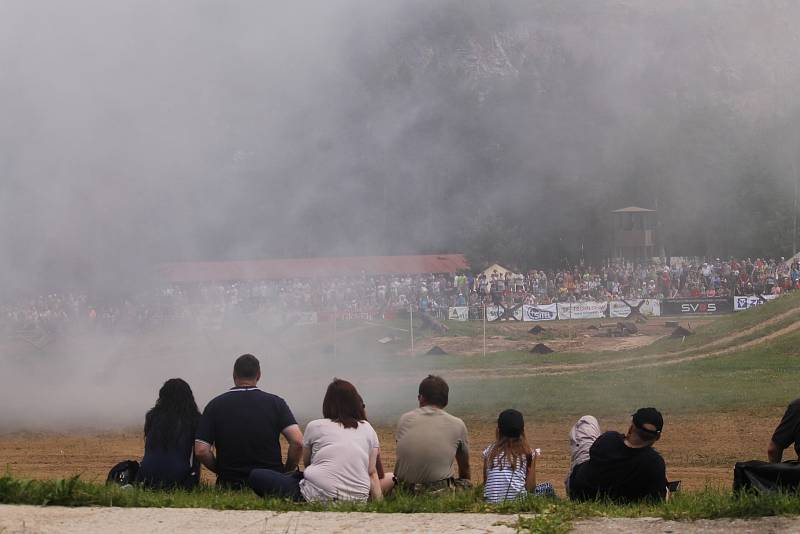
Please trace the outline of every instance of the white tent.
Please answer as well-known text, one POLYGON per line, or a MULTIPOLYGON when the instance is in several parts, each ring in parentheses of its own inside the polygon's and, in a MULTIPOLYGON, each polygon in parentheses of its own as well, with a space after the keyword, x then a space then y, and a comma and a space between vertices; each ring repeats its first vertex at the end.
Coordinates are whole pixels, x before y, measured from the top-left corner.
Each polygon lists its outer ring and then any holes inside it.
POLYGON ((512 273, 514 272, 498 264, 493 264, 482 272, 487 278, 490 278, 492 274, 496 274, 500 276, 505 276, 506 273, 512 273))

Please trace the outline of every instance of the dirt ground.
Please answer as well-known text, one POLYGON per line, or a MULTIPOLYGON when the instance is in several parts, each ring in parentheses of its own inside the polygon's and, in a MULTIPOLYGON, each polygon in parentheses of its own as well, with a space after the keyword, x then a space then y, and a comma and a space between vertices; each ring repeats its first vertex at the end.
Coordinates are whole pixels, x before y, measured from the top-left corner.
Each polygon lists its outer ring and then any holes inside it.
MULTIPOLYGON (((707 485, 729 487, 732 482, 733 465, 737 460, 764 459, 770 435, 781 415, 780 410, 773 414, 733 413, 667 417, 663 438, 657 447, 667 462, 669 479, 682 481, 685 490, 700 490, 707 485)), ((89 480, 103 480, 112 464, 125 459, 139 459, 143 451, 142 439, 135 431, 119 433, 85 434, 47 434, 15 433, 0 435, 0 466, 8 467, 15 476, 38 479, 59 478, 77 474, 89 480)), ((573 421, 555 422, 528 422, 528 436, 532 446, 542 448, 543 456, 538 466, 538 481, 551 481, 563 495, 563 480, 569 468, 568 432, 573 421)), ((467 420, 471 442, 473 479, 482 480, 480 451, 493 440, 494 425, 483 421, 467 420)), ((393 428, 377 427, 386 469, 390 470, 394 464, 395 454, 393 428)), ((625 430, 629 422, 621 419, 600 421, 604 430, 625 430)))
MULTIPOLYGON (((613 337, 607 335, 609 330, 615 330, 614 325, 625 320, 615 319, 568 321, 553 321, 537 323, 527 322, 510 322, 500 325, 493 323, 491 335, 487 334, 486 346, 488 352, 528 350, 538 343, 543 343, 558 352, 578 352, 620 351, 643 347, 672 332, 675 328, 665 326, 666 321, 680 321, 680 326, 694 328, 712 321, 708 318, 700 317, 691 319, 667 317, 658 317, 636 324, 638 332, 632 335, 613 337), (527 331, 535 326, 539 326, 545 330, 539 335, 532 335, 527 331)), ((467 355, 482 352, 482 343, 476 343, 475 336, 434 336, 418 341, 415 349, 418 354, 425 353, 436 345, 448 353, 467 355)))

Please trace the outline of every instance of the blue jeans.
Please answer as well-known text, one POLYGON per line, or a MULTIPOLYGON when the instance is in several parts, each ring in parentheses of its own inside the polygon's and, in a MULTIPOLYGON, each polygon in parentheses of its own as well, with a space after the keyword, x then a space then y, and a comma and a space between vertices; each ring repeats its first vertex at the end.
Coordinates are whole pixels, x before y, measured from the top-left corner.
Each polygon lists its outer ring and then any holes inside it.
POLYGON ((279 497, 288 498, 296 502, 305 501, 300 491, 299 483, 303 476, 302 472, 296 471, 289 473, 283 473, 268 469, 255 469, 250 472, 248 480, 248 484, 260 497, 279 497))

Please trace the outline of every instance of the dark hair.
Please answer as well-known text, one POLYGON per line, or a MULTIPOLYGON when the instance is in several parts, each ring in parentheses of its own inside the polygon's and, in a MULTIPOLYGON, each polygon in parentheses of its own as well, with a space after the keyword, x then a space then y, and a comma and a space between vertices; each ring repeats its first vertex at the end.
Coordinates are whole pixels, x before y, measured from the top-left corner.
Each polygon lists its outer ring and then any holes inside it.
POLYGON ((514 470, 523 458, 527 458, 531 450, 524 431, 524 420, 522 414, 514 409, 502 411, 498 419, 498 424, 496 432, 496 441, 490 448, 487 458, 487 466, 492 467, 509 467, 514 470))
POLYGON ((251 354, 245 354, 237 358, 234 365, 233 374, 235 378, 246 379, 256 379, 260 372, 260 364, 258 359, 251 354))
POLYGON ((345 428, 357 428, 359 423, 366 420, 365 406, 362 398, 355 388, 350 382, 336 378, 335 377, 328 387, 322 405, 323 417, 339 423, 345 428))
POLYGON ((182 440, 193 442, 195 432, 200 416, 191 388, 185 381, 179 378, 173 378, 166 381, 160 389, 158 398, 154 407, 147 412, 145 419, 144 434, 153 446, 165 450, 180 445, 182 440))
POLYGON ((429 375, 419 384, 419 395, 424 398, 427 403, 438 406, 442 408, 446 407, 448 403, 449 387, 443 378, 435 375, 429 375))
POLYGON ((633 430, 642 441, 647 442, 653 442, 658 441, 659 437, 660 437, 659 433, 652 431, 647 430, 649 429, 639 428, 634 425, 633 430))

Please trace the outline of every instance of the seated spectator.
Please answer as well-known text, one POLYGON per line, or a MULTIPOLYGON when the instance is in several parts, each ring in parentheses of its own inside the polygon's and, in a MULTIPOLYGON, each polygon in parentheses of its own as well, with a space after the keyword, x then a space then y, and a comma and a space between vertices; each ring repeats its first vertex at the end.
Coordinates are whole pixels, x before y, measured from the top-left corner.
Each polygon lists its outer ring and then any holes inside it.
POLYGON ((662 500, 667 498, 667 484, 665 462, 653 446, 660 438, 664 420, 656 408, 641 408, 633 415, 632 422, 626 434, 611 431, 601 434, 597 420, 591 416, 583 416, 570 431, 570 443, 572 456, 571 469, 567 482, 567 493, 572 500, 587 500, 607 498, 620 502, 634 502, 647 499, 662 500))
POLYGON ((795 452, 800 459, 800 397, 791 402, 788 406, 780 422, 774 432, 768 447, 767 453, 770 462, 774 463, 778 463, 782 461, 784 450, 794 443, 795 452))
POLYGON ((536 462, 540 452, 531 448, 525 436, 523 415, 517 410, 509 409, 500 413, 497 424, 496 441, 483 451, 484 463, 484 498, 487 502, 496 503, 526 497, 529 491, 535 495, 554 495, 552 483, 536 484, 536 462))
POLYGON ((194 488, 199 483, 200 467, 193 454, 194 438, 200 416, 191 388, 185 381, 179 378, 174 378, 166 381, 160 389, 156 405, 147 412, 144 426, 145 448, 144 456, 140 464, 136 480, 147 487, 158 488, 180 487, 186 489, 194 488))
POLYGON ((251 471, 258 468, 269 469, 282 472, 296 470, 302 450, 302 434, 290 409, 282 398, 258 389, 257 384, 261 377, 259 360, 254 356, 247 353, 236 360, 233 371, 234 387, 210 401, 203 413, 195 439, 195 453, 202 463, 217 475, 217 485, 239 489, 245 486, 251 471), (289 443, 286 462, 282 463, 282 453, 279 438, 281 433, 289 443), (216 457, 211 448, 216 448, 216 457))
POLYGON ((249 484, 258 495, 287 497, 297 501, 331 501, 335 500, 366 501, 370 497, 379 501, 383 496, 377 468, 379 445, 377 434, 366 419, 365 406, 355 387, 346 381, 335 378, 328 388, 323 401, 323 419, 311 421, 306 428, 303 452, 305 471, 301 474, 286 474, 268 469, 255 469, 250 473, 249 484))
POLYGON ((420 383, 418 395, 419 407, 401 416, 396 429, 396 454, 395 477, 398 486, 413 493, 430 493, 469 485, 470 474, 468 437, 466 427, 462 420, 451 415, 444 410, 448 403, 449 387, 441 377, 430 375, 420 383), (458 467, 458 479, 453 478, 453 469, 454 459, 458 467))

